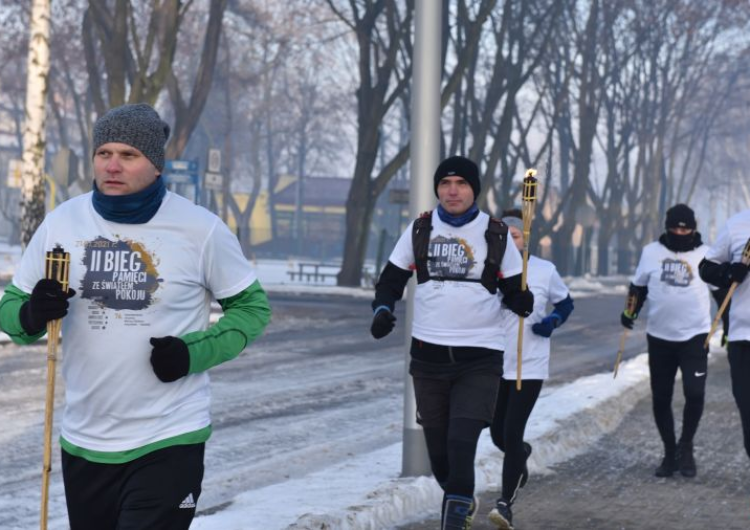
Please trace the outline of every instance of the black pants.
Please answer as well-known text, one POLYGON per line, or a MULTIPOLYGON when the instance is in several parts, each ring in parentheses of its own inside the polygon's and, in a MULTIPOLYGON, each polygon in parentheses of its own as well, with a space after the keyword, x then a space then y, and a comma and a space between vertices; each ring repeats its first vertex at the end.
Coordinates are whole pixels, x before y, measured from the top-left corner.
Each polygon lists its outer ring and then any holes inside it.
POLYGON ((526 424, 540 393, 543 384, 543 380, 523 380, 521 391, 516 390, 516 382, 503 379, 500 384, 494 416, 490 429, 493 442, 504 454, 503 471, 502 498, 509 502, 513 501, 520 484, 522 473, 526 462, 527 456, 523 446, 523 440, 526 424))
POLYGON ((496 396, 500 379, 499 373, 475 368, 469 363, 466 370, 453 371, 450 375, 418 374, 412 369, 418 417, 417 421, 423 428, 431 466, 434 476, 447 495, 471 497, 474 491, 474 461, 478 440, 482 430, 492 421, 496 396))
POLYGON ((685 402, 683 413, 682 433, 679 441, 691 443, 696 432, 704 407, 705 388, 707 373, 707 352, 704 345, 707 334, 703 333, 683 342, 667 341, 648 335, 649 367, 655 422, 667 452, 674 452, 676 445, 672 402, 675 379, 678 367, 682 374, 682 383, 685 402))
POLYGON ((124 464, 103 464, 91 462, 62 451, 62 468, 68 513, 71 530, 188 530, 195 513, 197 500, 200 495, 204 468, 203 464, 205 443, 167 447, 124 464))
POLYGON ((486 408, 479 405, 472 415, 472 395, 480 403, 485 395, 489 394, 494 403, 499 377, 482 374, 474 374, 461 377, 455 381, 414 377, 414 382, 419 422, 423 427, 429 458, 434 476, 447 495, 473 496, 475 482, 474 461, 478 440, 482 430, 492 419, 482 413, 486 408))
POLYGON ((746 341, 733 341, 728 343, 728 356, 732 385, 732 392, 740 413, 743 435, 744 444, 746 452, 750 458, 750 342, 746 341))

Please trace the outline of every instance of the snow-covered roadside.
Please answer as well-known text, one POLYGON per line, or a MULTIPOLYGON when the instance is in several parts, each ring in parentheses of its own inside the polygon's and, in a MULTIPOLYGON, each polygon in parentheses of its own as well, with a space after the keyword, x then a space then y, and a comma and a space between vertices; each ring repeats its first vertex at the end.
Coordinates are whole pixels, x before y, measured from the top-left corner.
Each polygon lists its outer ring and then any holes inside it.
MULTIPOLYGON (((375 452, 346 460, 334 466, 306 477, 238 494, 227 508, 217 513, 196 518, 192 528, 199 530, 296 530, 316 528, 351 530, 380 530, 423 518, 436 510, 443 493, 430 477, 400 478, 402 445, 395 444, 375 452)), ((597 438, 615 429, 629 410, 648 393, 648 370, 646 354, 642 354, 621 366, 617 380, 607 373, 585 377, 569 384, 544 389, 530 419, 526 439, 535 447, 529 465, 532 473, 544 472, 548 467, 581 453, 597 438)), ((502 455, 492 444, 486 430, 481 439, 477 454, 477 490, 496 489, 502 468, 502 455)))
POLYGON ((620 276, 594 277, 587 274, 582 277, 565 277, 564 281, 570 290, 571 296, 574 300, 591 296, 605 294, 622 295, 625 299, 630 281, 630 277, 620 276))

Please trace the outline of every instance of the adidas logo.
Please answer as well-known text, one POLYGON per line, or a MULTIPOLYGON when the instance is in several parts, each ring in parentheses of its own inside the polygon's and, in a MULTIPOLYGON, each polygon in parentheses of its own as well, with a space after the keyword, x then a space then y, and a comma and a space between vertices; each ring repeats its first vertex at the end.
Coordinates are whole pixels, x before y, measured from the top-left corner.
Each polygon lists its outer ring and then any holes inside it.
POLYGON ((182 509, 191 509, 196 507, 192 492, 180 503, 179 508, 182 509))

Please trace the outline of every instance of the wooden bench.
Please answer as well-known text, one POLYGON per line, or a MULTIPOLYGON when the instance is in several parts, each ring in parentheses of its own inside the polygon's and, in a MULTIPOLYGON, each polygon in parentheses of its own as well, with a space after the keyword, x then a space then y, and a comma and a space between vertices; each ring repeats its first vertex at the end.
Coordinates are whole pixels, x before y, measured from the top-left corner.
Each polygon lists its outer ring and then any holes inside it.
POLYGON ((303 281, 306 277, 306 281, 322 282, 329 278, 335 279, 339 272, 326 272, 319 270, 322 268, 339 268, 337 264, 298 262, 298 270, 291 270, 287 271, 291 281, 303 281))

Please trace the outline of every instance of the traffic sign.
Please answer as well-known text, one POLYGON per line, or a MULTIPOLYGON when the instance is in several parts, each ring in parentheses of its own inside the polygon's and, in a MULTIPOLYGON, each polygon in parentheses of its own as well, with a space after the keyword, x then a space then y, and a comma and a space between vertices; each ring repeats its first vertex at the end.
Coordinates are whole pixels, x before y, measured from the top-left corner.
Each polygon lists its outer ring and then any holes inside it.
POLYGON ((193 199, 196 204, 200 203, 201 189, 200 191, 201 179, 198 170, 198 162, 193 160, 165 160, 163 175, 170 190, 190 198, 186 193, 190 193, 193 199), (188 186, 193 189, 186 188, 188 186))
POLYGON ((215 173, 220 173, 221 169, 221 151, 218 149, 209 149, 208 154, 208 162, 207 166, 208 172, 215 173))
POLYGON ((217 191, 221 191, 223 186, 223 177, 220 173, 206 172, 204 179, 204 188, 217 191))
POLYGON ((176 173, 180 172, 191 173, 198 173, 198 161, 182 160, 166 160, 165 163, 164 169, 166 173, 176 173))

